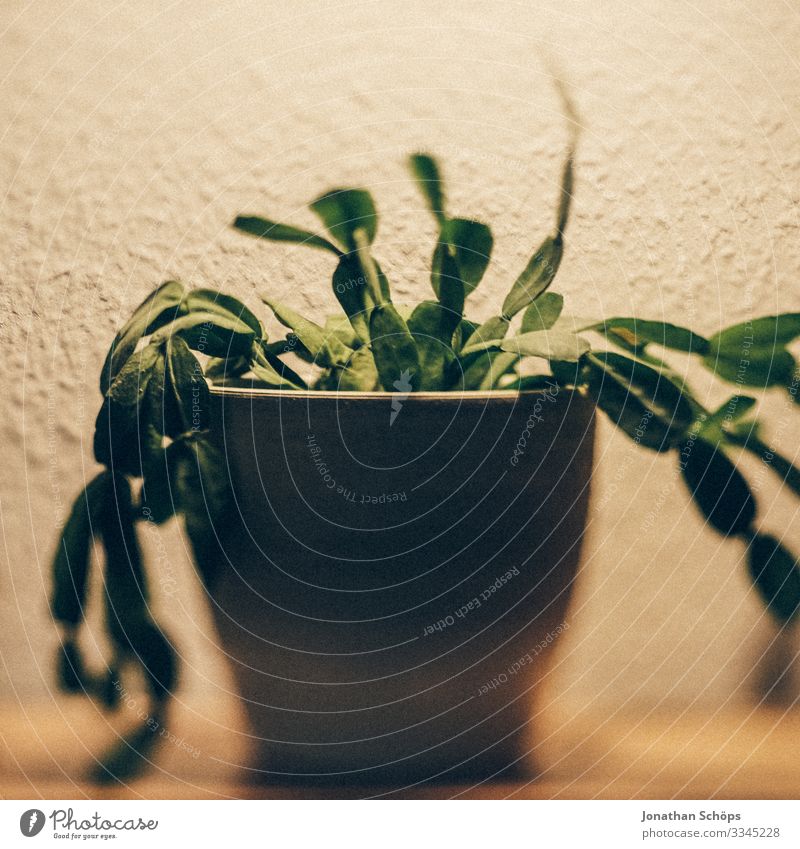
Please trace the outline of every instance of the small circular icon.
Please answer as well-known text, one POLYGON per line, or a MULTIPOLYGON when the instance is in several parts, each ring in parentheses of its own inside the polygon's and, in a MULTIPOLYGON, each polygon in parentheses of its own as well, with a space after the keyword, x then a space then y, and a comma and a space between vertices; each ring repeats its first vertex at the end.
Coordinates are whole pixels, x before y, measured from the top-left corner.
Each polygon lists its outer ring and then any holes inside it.
POLYGON ((31 809, 24 812, 20 818, 20 829, 22 834, 26 836, 31 837, 38 835, 44 827, 45 821, 45 815, 40 809, 31 809))

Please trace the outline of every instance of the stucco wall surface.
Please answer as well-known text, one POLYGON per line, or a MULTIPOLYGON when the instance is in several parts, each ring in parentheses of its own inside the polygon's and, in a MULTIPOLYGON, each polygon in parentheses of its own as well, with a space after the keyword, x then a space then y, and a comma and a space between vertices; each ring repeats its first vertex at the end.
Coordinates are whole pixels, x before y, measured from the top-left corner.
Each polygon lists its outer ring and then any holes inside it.
MULTIPOLYGON (((798 214, 800 192, 799 12, 791 2, 564 0, 535 2, 292 2, 5 2, 0 5, 0 396, 0 533, 0 699, 47 700, 54 633, 45 608, 48 568, 58 523, 83 480, 94 473, 90 439, 98 398, 96 376, 115 328, 154 284, 171 277, 232 290, 256 307, 262 289, 304 311, 333 310, 329 258, 317 252, 257 243, 230 230, 234 214, 251 210, 310 227, 314 219, 303 204, 330 186, 359 184, 372 191, 382 214, 376 250, 401 300, 424 298, 434 228, 404 168, 407 153, 422 147, 440 156, 455 213, 488 221, 496 236, 493 266, 474 298, 474 312, 486 318, 551 223, 565 131, 543 57, 549 56, 569 82, 583 121, 574 212, 558 286, 578 314, 637 314, 685 322, 707 332, 750 315, 800 308, 798 214)), ((795 651, 792 635, 779 637, 747 584, 738 543, 718 541, 680 492, 673 461, 634 448, 604 424, 600 430, 589 541, 570 629, 560 649, 555 689, 580 703, 606 706, 720 704, 754 697, 765 667, 761 655, 795 651)), ((227 698, 229 679, 177 528, 163 535, 176 585, 158 598, 185 655, 184 699, 227 698)), ((752 463, 766 525, 800 547, 795 502, 752 463)), ((771 436, 793 455, 800 431, 787 400, 770 397, 771 436)), ((725 393, 697 376, 694 383, 711 404, 725 393)))

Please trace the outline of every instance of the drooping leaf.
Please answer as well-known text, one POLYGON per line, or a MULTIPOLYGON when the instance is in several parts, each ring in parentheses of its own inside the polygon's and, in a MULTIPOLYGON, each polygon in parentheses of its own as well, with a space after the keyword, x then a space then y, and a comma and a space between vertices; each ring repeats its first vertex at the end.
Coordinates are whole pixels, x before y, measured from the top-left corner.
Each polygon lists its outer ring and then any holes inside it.
POLYGON ((748 564, 751 577, 756 587, 768 608, 782 624, 794 619, 800 607, 800 570, 794 557, 774 536, 757 533, 750 539, 748 550, 748 564))
POLYGON ((529 261, 526 267, 514 283, 502 306, 502 314, 506 319, 510 319, 520 311, 536 300, 551 284, 558 270, 563 253, 563 242, 560 235, 548 236, 529 261))
POLYGON ((445 223, 445 200, 443 184, 439 169, 434 159, 426 154, 414 154, 409 159, 410 169, 427 201, 429 208, 441 225, 445 223))
MULTIPOLYGON (((619 354, 608 352, 586 354, 582 360, 587 387, 601 409, 629 436, 639 444, 657 451, 667 450, 681 441, 693 420, 693 410, 681 389, 665 376, 649 366, 619 354)), ((562 380, 566 375, 557 373, 554 367, 554 373, 562 380)))
POLYGON ((233 224, 236 229, 257 237, 273 241, 281 241, 301 244, 329 251, 337 255, 341 255, 340 249, 326 239, 313 233, 289 225, 281 224, 258 216, 237 216, 233 224))
POLYGON ((652 343, 675 350, 703 355, 709 351, 709 341, 691 330, 665 322, 633 318, 615 317, 599 323, 593 328, 604 333, 613 341, 619 341, 630 349, 644 348, 648 344, 652 343))
POLYGON ((236 506, 233 502, 230 490, 229 471, 224 455, 204 437, 187 441, 182 448, 182 455, 177 467, 176 484, 184 511, 185 529, 191 545, 196 566, 206 586, 211 588, 219 572, 228 562, 223 548, 222 539, 236 519, 236 506))
POLYGON ((179 316, 183 308, 184 289, 181 283, 169 280, 158 288, 142 302, 114 339, 101 371, 100 382, 101 395, 105 396, 112 381, 120 369, 135 350, 140 340, 179 316))
POLYGON ((164 342, 170 335, 177 335, 184 339, 190 348, 209 356, 229 358, 247 354, 251 349, 256 337, 255 333, 243 320, 217 312, 201 310, 183 316, 175 320, 170 327, 161 330, 152 337, 156 343, 164 342))
POLYGON ((84 617, 91 548, 99 514, 108 498, 110 487, 110 475, 104 471, 93 479, 76 498, 69 516, 63 528, 55 554, 52 567, 52 580, 51 609, 56 620, 70 626, 77 626, 84 617))
POLYGON ((113 401, 122 406, 134 406, 139 404, 144 396, 147 386, 152 374, 152 370, 160 354, 158 345, 148 344, 141 350, 131 355, 112 382, 109 389, 109 394, 113 401))
POLYGON ((548 330, 553 327, 562 312, 564 300, 562 295, 551 292, 546 292, 527 308, 523 316, 521 327, 522 332, 525 333, 548 330))
POLYGON ((167 342, 166 352, 168 387, 174 394, 184 425, 184 431, 198 431, 210 428, 210 393, 200 364, 183 339, 179 337, 174 337, 167 342))
POLYGON ((396 383, 410 383, 416 390, 420 379, 420 365, 416 345, 406 324, 391 304, 384 304, 373 309, 370 318, 370 329, 371 349, 381 384, 386 391, 396 391, 396 383))
POLYGON ((355 236, 355 230, 361 230, 365 233, 367 241, 370 245, 376 236, 378 218, 375 206, 369 192, 359 189, 336 189, 323 195, 311 203, 310 207, 320 219, 333 237, 350 252, 355 251, 357 247, 355 236))
POLYGON ((256 341, 260 341, 264 336, 262 324, 255 314, 243 303, 239 299, 214 290, 201 288, 188 291, 184 301, 185 306, 189 312, 206 312, 215 313, 225 317, 239 320, 243 322, 252 330, 256 341))
POLYGON ((135 658, 142 667, 151 693, 156 700, 163 700, 172 690, 176 681, 176 663, 171 644, 152 619, 148 605, 149 597, 140 549, 134 525, 135 518, 129 483, 122 475, 114 475, 114 498, 109 500, 102 514, 100 526, 106 555, 105 584, 106 618, 109 632, 118 650, 135 658))
POLYGON ((749 529, 755 517, 756 505, 750 489, 744 478, 725 454, 721 447, 698 437, 686 441, 680 452, 680 465, 682 474, 692 496, 709 523, 721 533, 727 535, 740 534, 749 529))

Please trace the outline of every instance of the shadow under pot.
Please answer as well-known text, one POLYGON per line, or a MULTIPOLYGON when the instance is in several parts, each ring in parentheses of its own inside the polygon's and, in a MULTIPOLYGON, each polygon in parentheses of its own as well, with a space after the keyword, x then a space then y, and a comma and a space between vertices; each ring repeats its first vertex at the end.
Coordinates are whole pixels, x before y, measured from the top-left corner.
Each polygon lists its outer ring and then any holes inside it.
POLYGON ((553 383, 539 392, 381 394, 214 389, 214 431, 229 465, 238 515, 221 532, 224 557, 210 595, 222 646, 231 663, 255 741, 253 773, 262 780, 386 784, 480 778, 531 771, 533 698, 551 663, 556 637, 568 627, 567 610, 585 529, 594 437, 594 406, 584 395, 553 383))

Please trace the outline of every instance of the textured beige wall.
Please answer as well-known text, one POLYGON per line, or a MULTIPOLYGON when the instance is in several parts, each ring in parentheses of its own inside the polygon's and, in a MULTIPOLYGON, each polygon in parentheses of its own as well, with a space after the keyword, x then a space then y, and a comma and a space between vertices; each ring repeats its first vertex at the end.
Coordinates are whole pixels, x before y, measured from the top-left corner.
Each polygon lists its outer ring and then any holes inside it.
MULTIPOLYGON (((754 313, 800 308, 799 156, 800 16, 793 5, 779 0, 693 4, 679 0, 548 0, 544 2, 292 2, 20 2, 5 0, 0 6, 0 339, 2 565, 0 569, 0 699, 46 699, 54 635, 44 607, 56 523, 93 464, 89 441, 97 401, 96 376, 114 328, 147 291, 167 277, 230 288, 252 303, 261 287, 302 308, 332 307, 326 256, 259 244, 231 232, 227 224, 238 211, 264 211, 303 224, 312 222, 302 203, 334 184, 363 184, 373 192, 383 214, 377 250, 399 293, 424 298, 433 229, 403 168, 407 152, 422 146, 442 156, 455 212, 490 221, 496 234, 495 263, 475 299, 475 311, 486 316, 550 223, 564 133, 554 94, 538 58, 550 53, 571 81, 586 126, 579 154, 576 204, 559 285, 580 313, 630 313, 688 321, 704 332, 754 313)), ((737 545, 711 536, 679 491, 672 462, 635 450, 604 425, 600 440, 591 535, 572 625, 559 656, 557 689, 572 699, 611 707, 660 703, 717 705, 750 697, 764 666, 762 653, 795 651, 790 635, 773 645, 776 632, 747 587, 737 545)), ((228 680, 179 536, 173 527, 164 539, 179 590, 161 599, 188 664, 183 695, 192 704, 228 680)), ((800 548, 795 505, 768 476, 758 483, 766 524, 800 548)), ((773 433, 789 454, 797 444, 798 426, 785 402, 777 398, 773 433)))

